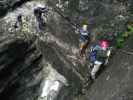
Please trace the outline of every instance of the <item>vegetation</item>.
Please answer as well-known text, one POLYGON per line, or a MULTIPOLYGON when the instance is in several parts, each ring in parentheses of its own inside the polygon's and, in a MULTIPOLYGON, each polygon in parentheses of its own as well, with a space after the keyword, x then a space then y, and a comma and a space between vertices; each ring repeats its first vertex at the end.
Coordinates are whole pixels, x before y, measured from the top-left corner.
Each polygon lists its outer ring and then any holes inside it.
POLYGON ((117 36, 116 41, 116 47, 118 48, 122 48, 124 45, 125 39, 126 41, 128 37, 133 34, 133 24, 132 23, 128 23, 130 24, 127 24, 127 31, 122 33, 117 36))

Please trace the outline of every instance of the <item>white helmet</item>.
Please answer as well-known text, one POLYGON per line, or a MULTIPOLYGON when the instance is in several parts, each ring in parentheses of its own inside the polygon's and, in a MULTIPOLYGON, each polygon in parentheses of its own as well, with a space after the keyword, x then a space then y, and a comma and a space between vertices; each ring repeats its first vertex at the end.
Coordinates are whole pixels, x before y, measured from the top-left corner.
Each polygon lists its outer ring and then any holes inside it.
POLYGON ((39 4, 35 7, 40 7, 41 8, 45 7, 45 5, 39 4))
POLYGON ((87 30, 88 25, 84 24, 82 28, 83 28, 84 31, 88 31, 87 30))

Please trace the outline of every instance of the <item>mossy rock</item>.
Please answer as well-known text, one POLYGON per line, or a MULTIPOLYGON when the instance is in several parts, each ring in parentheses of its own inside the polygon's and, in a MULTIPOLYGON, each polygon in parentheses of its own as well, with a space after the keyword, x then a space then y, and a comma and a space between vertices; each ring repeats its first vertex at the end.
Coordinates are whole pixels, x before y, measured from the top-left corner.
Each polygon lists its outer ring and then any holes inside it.
POLYGON ((122 34, 122 37, 125 39, 129 37, 129 32, 126 32, 122 34))
POLYGON ((118 43, 116 46, 118 49, 123 47, 124 45, 124 43, 118 43))

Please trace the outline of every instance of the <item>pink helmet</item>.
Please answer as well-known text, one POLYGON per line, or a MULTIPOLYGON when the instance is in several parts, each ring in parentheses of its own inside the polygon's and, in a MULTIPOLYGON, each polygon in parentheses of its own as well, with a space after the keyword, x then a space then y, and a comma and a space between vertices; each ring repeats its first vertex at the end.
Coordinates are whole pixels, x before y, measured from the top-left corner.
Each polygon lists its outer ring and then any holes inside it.
POLYGON ((100 40, 99 44, 102 49, 108 49, 106 48, 110 45, 109 44, 107 40, 100 40))

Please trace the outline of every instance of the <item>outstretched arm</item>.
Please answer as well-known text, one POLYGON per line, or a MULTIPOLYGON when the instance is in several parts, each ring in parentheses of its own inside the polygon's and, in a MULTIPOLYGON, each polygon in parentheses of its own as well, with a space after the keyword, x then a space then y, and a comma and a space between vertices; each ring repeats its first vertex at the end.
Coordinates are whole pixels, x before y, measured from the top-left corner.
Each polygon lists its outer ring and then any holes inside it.
POLYGON ((48 12, 48 8, 42 8, 40 9, 42 13, 47 13, 48 12))

